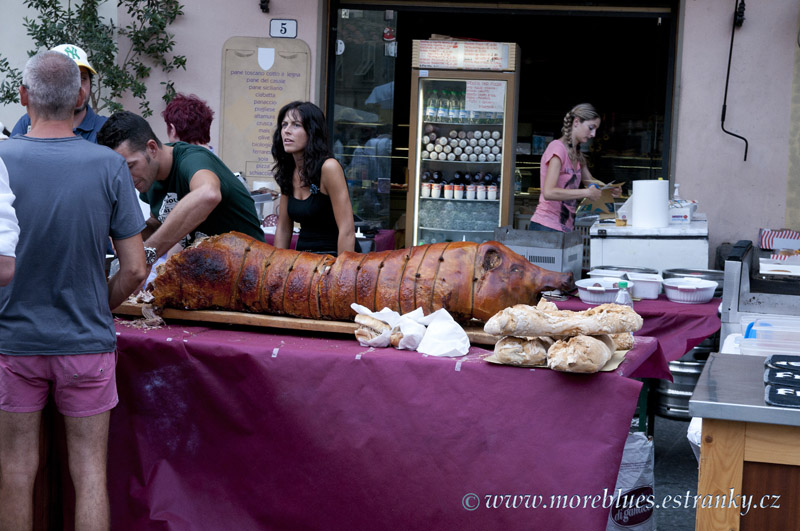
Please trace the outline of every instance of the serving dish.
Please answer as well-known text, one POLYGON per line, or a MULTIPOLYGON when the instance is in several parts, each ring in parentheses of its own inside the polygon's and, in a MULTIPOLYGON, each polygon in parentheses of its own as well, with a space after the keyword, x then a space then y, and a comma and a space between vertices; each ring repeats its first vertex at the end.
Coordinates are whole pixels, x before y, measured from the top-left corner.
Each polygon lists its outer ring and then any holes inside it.
POLYGON ((667 297, 670 301, 687 304, 700 304, 708 302, 713 298, 717 283, 713 281, 697 278, 684 277, 682 278, 670 278, 663 281, 664 290, 667 297))
MULTIPOLYGON (((582 301, 587 304, 596 304, 613 303, 619 290, 619 278, 591 278, 576 281, 579 296, 582 301)), ((634 282, 628 281, 628 289, 633 288, 634 282)))

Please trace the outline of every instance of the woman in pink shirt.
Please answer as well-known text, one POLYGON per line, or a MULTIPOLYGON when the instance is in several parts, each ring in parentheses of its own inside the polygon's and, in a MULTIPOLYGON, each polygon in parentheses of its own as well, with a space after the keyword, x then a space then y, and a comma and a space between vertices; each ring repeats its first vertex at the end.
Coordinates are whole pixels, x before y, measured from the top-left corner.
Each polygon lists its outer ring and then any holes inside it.
MULTIPOLYGON (((594 137, 601 121, 598 113, 591 104, 585 103, 575 106, 565 115, 560 138, 550 142, 542 157, 540 170, 541 192, 538 205, 529 225, 529 230, 571 232, 574 228, 575 214, 579 200, 584 198, 597 199, 601 196, 600 188, 603 184, 592 177, 580 148, 581 144, 594 137)), ((614 189, 611 194, 619 195, 619 189, 614 189)))

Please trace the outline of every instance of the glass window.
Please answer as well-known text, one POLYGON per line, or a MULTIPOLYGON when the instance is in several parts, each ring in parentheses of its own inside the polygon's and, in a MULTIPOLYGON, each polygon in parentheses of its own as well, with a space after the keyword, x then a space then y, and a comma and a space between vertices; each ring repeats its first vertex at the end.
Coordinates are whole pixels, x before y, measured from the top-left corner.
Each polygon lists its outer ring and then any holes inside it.
POLYGON ((390 228, 390 196, 395 63, 397 54, 395 34, 396 22, 393 10, 338 9, 338 37, 334 67, 333 152, 344 169, 350 192, 354 213, 370 227, 390 228))

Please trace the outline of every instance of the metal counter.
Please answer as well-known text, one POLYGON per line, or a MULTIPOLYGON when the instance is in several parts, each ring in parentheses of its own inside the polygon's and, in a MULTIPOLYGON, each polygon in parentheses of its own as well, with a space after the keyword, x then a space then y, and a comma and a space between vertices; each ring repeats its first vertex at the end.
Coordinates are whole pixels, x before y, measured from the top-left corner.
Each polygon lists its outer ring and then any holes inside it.
POLYGON ((800 426, 800 410, 770 406, 765 403, 765 387, 763 381, 765 357, 714 353, 710 356, 698 381, 689 404, 690 415, 697 417, 792 426, 800 426))

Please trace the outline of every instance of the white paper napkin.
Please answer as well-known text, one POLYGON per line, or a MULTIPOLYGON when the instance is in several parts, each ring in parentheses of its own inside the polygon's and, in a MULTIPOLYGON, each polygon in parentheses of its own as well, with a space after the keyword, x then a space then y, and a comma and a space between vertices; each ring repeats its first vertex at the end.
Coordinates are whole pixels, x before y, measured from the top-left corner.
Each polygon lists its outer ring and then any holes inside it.
MULTIPOLYGON (((404 335, 397 348, 415 350, 426 355, 449 357, 463 356, 468 352, 470 345, 467 334, 445 309, 440 309, 426 317, 420 307, 404 315, 386 308, 378 312, 373 312, 353 302, 350 307, 359 314, 368 315, 385 322, 393 329, 397 326, 404 335)), ((363 346, 382 347, 389 346, 390 330, 367 342, 359 341, 363 346)))

